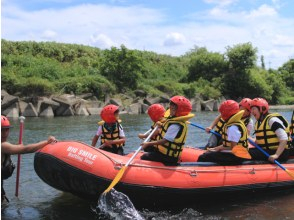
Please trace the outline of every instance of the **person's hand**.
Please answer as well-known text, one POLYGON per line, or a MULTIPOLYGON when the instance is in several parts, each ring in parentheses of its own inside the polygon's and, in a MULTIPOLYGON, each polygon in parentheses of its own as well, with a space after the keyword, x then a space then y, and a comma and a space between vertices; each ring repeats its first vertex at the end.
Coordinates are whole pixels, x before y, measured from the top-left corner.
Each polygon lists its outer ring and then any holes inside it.
POLYGON ((207 133, 211 132, 209 131, 213 129, 209 126, 210 127, 206 127, 205 130, 207 133))
POLYGON ((274 155, 269 155, 271 156, 267 159, 272 163, 276 163, 274 161, 278 159, 280 157, 276 154, 272 154, 274 155))
POLYGON ((103 143, 104 147, 112 147, 113 141, 111 140, 105 140, 104 145, 103 143))
POLYGON ((145 137, 145 135, 140 133, 139 135, 138 133, 138 137, 141 139, 144 139, 145 137))
POLYGON ((143 142, 145 143, 141 143, 142 148, 144 149, 148 147, 149 145, 149 143, 147 142, 143 142))
POLYGON ((47 144, 49 144, 57 142, 56 138, 53 136, 49 136, 47 140, 47 144))
POLYGON ((156 124, 158 127, 162 127, 163 123, 161 121, 157 121, 156 124))
POLYGON ((223 147, 221 146, 216 146, 218 147, 208 148, 207 149, 208 151, 213 152, 217 152, 223 150, 223 147))

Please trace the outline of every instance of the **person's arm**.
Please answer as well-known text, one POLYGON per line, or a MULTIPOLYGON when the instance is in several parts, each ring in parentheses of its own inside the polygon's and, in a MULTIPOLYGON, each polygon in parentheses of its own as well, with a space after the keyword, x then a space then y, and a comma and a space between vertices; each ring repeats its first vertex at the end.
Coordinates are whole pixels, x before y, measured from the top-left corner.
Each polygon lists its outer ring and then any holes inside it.
POLYGON ((148 147, 149 146, 162 145, 168 142, 164 137, 163 139, 155 141, 149 142, 141 143, 142 148, 144 149, 148 147))
POLYGON ((218 122, 220 120, 221 116, 222 115, 218 115, 211 124, 210 126, 205 128, 205 130, 208 134, 210 131, 211 130, 212 130, 218 122))
POLYGON ((56 141, 55 137, 51 136, 49 136, 47 140, 42 141, 35 143, 26 145, 20 144, 12 144, 8 142, 5 142, 1 143, 1 149, 2 153, 13 155, 16 154, 21 154, 32 153, 42 148, 48 144, 52 143, 56 141))
POLYGON ((273 131, 274 131, 277 136, 279 140, 279 145, 275 153, 276 154, 270 155, 271 156, 267 159, 271 162, 274 163, 274 160, 278 159, 285 149, 287 145, 288 141, 288 136, 282 123, 279 118, 274 117, 269 120, 269 125, 273 131))
POLYGON ((92 140, 92 142, 91 146, 95 147, 99 138, 99 136, 97 135, 95 135, 92 140))

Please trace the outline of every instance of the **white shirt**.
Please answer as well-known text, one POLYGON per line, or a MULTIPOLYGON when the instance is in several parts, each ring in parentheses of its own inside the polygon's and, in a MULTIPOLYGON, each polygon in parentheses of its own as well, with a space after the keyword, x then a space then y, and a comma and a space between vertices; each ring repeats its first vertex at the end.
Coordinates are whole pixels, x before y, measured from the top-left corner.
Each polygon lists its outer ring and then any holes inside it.
MULTIPOLYGON (((120 137, 125 137, 124 130, 123 132, 122 126, 119 126, 119 131, 120 137)), ((102 128, 101 124, 98 128, 97 132, 96 133, 97 136, 100 136, 102 133, 102 128)))
POLYGON ((166 133, 165 132, 165 136, 163 138, 171 142, 173 142, 178 133, 180 129, 180 125, 176 124, 173 124, 169 126, 166 133))
POLYGON ((228 137, 228 141, 234 142, 238 143, 241 137, 241 133, 236 125, 231 125, 233 126, 228 127, 227 133, 228 137))
POLYGON ((282 121, 278 118, 276 117, 272 117, 268 122, 269 126, 271 127, 274 122, 276 122, 280 124, 281 124, 284 129, 280 128, 275 131, 275 133, 277 136, 279 140, 288 140, 288 137, 286 131, 284 130, 285 128, 285 126, 284 126, 282 121))
POLYGON ((249 122, 246 127, 248 131, 248 135, 250 135, 254 128, 254 123, 252 119, 250 117, 249 122))

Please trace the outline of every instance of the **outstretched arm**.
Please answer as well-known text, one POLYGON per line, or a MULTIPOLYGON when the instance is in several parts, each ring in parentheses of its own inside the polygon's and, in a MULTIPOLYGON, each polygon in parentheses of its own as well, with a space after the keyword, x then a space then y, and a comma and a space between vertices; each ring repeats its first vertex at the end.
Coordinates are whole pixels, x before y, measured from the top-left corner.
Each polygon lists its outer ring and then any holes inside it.
POLYGON ((5 142, 1 143, 1 149, 2 153, 13 155, 16 154, 22 154, 31 153, 36 151, 42 148, 48 144, 52 143, 56 141, 55 137, 51 136, 49 136, 47 140, 42 141, 35 143, 26 145, 20 144, 12 144, 8 142, 5 142))

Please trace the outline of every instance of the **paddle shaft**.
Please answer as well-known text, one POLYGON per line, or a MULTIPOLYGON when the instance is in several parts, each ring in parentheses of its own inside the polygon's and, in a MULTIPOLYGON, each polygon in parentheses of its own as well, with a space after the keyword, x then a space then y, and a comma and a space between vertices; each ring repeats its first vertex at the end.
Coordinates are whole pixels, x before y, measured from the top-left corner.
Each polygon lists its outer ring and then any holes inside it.
MULTIPOLYGON (((134 154, 129 160, 126 164, 125 167, 126 167, 131 163, 135 156, 139 153, 142 148, 142 146, 140 146, 136 151, 134 154)), ((143 143, 148 142, 155 132, 157 130, 158 126, 156 126, 153 130, 143 142, 143 143)))
MULTIPOLYGON (((17 168, 16 181, 15 196, 18 197, 19 188, 19 184, 20 170, 21 154, 18 154, 17 168)), ((19 140, 19 144, 22 144, 22 138, 23 134, 24 124, 25 117, 23 116, 22 116, 18 119, 20 119, 20 123, 19 140)))
MULTIPOLYGON (((202 126, 191 122, 188 122, 193 126, 199 128, 203 130, 207 130, 202 126)), ((218 136, 221 137, 221 136, 222 135, 217 132, 211 129, 209 132, 218 136)))
MULTIPOLYGON (((123 175, 125 171, 129 165, 133 160, 138 153, 139 153, 142 148, 142 146, 140 146, 135 152, 132 156, 127 162, 119 171, 116 175, 112 182, 111 183, 108 187, 103 193, 104 194, 108 192, 119 182, 123 175)), ((158 128, 158 126, 156 126, 153 130, 143 142, 144 143, 149 141, 149 140, 153 135, 158 128)))

